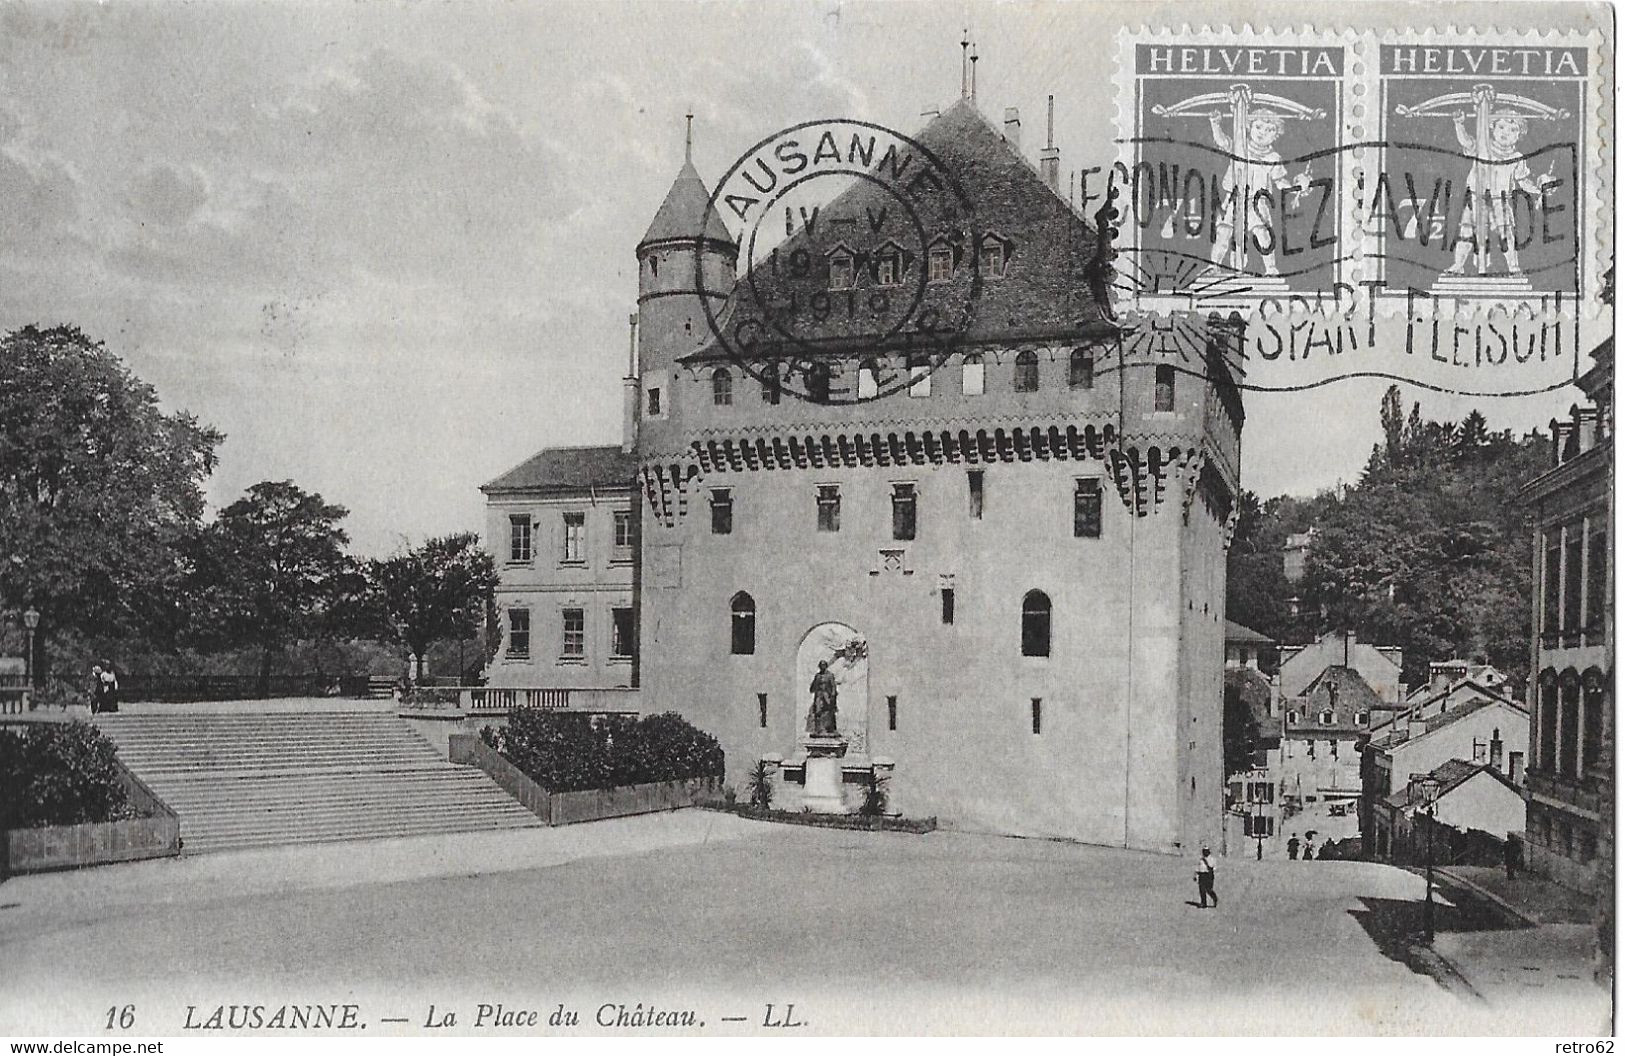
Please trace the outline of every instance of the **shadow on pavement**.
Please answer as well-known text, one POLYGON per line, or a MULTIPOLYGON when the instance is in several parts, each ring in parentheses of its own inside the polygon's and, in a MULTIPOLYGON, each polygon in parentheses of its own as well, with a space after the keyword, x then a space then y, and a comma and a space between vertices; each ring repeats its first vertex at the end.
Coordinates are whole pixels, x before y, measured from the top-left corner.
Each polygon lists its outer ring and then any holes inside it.
MULTIPOLYGON (((1426 945, 1423 934, 1424 905, 1421 901, 1361 896, 1364 909, 1350 909, 1350 914, 1368 934, 1379 951, 1389 959, 1404 964, 1414 972, 1430 976, 1441 982, 1439 958, 1426 945)), ((1471 932, 1522 930, 1528 927, 1489 902, 1461 889, 1435 884, 1434 929, 1436 934, 1471 932)))

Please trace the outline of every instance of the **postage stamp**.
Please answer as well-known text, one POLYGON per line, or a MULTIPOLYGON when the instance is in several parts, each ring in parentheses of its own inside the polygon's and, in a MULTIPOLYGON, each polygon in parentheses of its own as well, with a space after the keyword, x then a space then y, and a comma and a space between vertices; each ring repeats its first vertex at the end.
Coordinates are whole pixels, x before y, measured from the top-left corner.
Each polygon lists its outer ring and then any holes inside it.
POLYGON ((1584 251, 1588 229, 1598 222, 1602 196, 1592 188, 1598 117, 1591 84, 1602 73, 1593 43, 1586 38, 1465 32, 1405 38, 1397 35, 1376 42, 1374 112, 1378 163, 1374 173, 1359 173, 1359 193, 1374 291, 1386 303, 1414 311, 1420 299, 1507 310, 1572 313, 1597 291, 1596 257, 1584 251))

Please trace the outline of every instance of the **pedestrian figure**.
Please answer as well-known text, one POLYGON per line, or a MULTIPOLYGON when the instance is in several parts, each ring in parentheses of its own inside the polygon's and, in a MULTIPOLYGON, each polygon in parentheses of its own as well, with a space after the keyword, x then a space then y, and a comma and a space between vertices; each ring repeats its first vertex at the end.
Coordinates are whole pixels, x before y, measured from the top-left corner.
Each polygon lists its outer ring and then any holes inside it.
POLYGON ((1517 844, 1509 836, 1503 844, 1503 855, 1506 877, 1509 882, 1515 880, 1518 854, 1517 844))
POLYGON ((1314 860, 1315 855, 1313 839, 1306 839, 1303 846, 1302 859, 1306 861, 1314 860))
POLYGON ((1295 833, 1288 839, 1287 846, 1288 854, 1290 860, 1297 860, 1299 855, 1299 850, 1300 842, 1295 833))
POLYGON ((1207 900, 1211 897, 1215 909, 1219 903, 1214 887, 1215 871, 1209 848, 1203 847, 1195 876, 1199 891, 1199 908, 1207 908, 1207 900))
POLYGON ((97 664, 91 668, 90 702, 91 711, 93 715, 100 712, 104 694, 101 665, 97 664))
POLYGON ((104 661, 100 668, 100 681, 102 689, 101 710, 105 713, 116 713, 118 709, 118 694, 119 688, 116 674, 110 661, 104 661))

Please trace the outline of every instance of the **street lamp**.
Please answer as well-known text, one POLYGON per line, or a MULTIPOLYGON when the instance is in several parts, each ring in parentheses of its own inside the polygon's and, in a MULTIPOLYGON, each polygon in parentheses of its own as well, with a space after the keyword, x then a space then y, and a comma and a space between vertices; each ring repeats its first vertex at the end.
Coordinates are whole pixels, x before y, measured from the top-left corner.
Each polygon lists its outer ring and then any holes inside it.
POLYGON ((29 688, 34 688, 33 669, 34 637, 42 615, 31 605, 22 615, 22 618, 26 632, 25 657, 25 681, 29 688))
POLYGON ((1427 829, 1426 854, 1426 886, 1423 916, 1423 926, 1427 941, 1431 945, 1434 939, 1434 884, 1433 875, 1434 865, 1433 832, 1435 827, 1436 805, 1440 784, 1438 780, 1430 776, 1411 778, 1411 799, 1417 806, 1426 808, 1429 821, 1427 829))

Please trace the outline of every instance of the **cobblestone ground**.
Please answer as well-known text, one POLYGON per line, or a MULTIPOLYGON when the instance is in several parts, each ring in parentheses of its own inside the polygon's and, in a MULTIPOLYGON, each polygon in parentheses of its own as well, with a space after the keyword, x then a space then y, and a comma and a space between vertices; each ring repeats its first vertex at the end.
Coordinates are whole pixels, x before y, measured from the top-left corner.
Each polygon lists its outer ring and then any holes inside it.
MULTIPOLYGON (((780 1016, 789 1001, 805 1032, 1355 1033, 1596 1034, 1607 998, 1488 984, 1482 1001, 1456 980, 1436 981, 1406 943, 1419 918, 1420 878, 1390 867, 1356 862, 1220 861, 1218 909, 1197 909, 1191 861, 1050 842, 947 833, 918 837, 755 824, 708 812, 691 811, 551 830, 249 852, 18 879, 0 885, 0 1033, 98 1033, 109 1006, 137 1005, 137 1033, 179 1033, 191 1004, 202 1019, 217 1005, 356 1001, 371 1034, 424 1031, 429 1009, 458 1012, 456 1031, 471 1030, 482 1003, 548 1011, 563 1003, 579 1012, 588 1031, 604 1004, 694 1010, 709 1031, 761 1030, 770 1002, 780 1016)), ((1480 952, 1520 938, 1484 908, 1445 902, 1439 910, 1441 949, 1456 936, 1462 974, 1472 981, 1480 952)))

